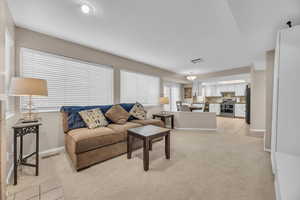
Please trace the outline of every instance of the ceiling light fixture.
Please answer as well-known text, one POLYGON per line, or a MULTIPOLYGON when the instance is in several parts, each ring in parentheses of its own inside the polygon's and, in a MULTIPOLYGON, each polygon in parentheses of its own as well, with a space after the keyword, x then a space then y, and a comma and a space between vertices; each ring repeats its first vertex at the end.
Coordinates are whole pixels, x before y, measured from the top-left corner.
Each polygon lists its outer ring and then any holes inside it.
POLYGON ((85 4, 81 5, 81 11, 85 14, 89 14, 91 9, 89 5, 85 4))
POLYGON ((193 81, 198 77, 194 75, 189 75, 186 77, 188 79, 186 80, 193 81))

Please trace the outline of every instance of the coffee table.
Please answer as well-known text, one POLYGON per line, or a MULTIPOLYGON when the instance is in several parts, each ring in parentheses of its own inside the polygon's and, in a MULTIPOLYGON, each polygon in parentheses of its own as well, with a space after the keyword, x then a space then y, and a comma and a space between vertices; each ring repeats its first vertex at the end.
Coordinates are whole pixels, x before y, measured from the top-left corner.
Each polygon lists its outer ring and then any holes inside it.
POLYGON ((170 159, 170 129, 163 128, 156 126, 151 125, 147 125, 145 126, 136 128, 132 128, 127 130, 128 133, 127 138, 127 158, 131 160, 132 148, 132 138, 135 137, 140 139, 143 140, 143 160, 144 170, 148 172, 149 166, 149 150, 152 150, 152 140, 156 138, 163 137, 165 137, 165 153, 166 159, 170 159))

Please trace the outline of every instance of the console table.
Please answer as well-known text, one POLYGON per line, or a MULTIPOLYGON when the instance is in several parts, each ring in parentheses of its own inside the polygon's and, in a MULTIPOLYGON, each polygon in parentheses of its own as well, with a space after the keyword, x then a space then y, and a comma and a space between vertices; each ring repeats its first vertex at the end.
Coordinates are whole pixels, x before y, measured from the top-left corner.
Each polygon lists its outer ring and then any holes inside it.
POLYGON ((153 114, 152 117, 153 119, 158 118, 160 118, 164 123, 166 126, 166 119, 169 118, 171 119, 171 129, 174 129, 174 115, 172 114, 153 114))
POLYGON ((13 154, 14 160, 14 180, 13 184, 16 185, 17 183, 17 170, 19 165, 22 165, 35 168, 35 175, 38 176, 39 172, 39 128, 42 124, 40 121, 32 123, 24 123, 23 124, 21 120, 15 124, 12 128, 14 129, 14 138, 13 142, 14 150, 13 154), (36 147, 34 152, 24 157, 23 156, 23 136, 27 135, 30 134, 34 134, 35 136, 36 147), (28 157, 29 158, 33 156, 35 156, 35 162, 34 164, 27 162, 28 157), (20 138, 20 152, 18 157, 18 147, 17 149, 18 143, 18 138, 20 138))

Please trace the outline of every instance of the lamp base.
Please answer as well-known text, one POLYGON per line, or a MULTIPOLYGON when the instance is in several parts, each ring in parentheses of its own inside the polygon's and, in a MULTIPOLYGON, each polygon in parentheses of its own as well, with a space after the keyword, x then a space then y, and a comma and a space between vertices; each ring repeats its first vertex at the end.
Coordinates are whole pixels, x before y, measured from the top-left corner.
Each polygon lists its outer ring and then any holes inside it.
POLYGON ((23 115, 21 119, 21 122, 24 123, 34 123, 38 122, 37 114, 35 113, 30 112, 26 113, 23 113, 23 115))

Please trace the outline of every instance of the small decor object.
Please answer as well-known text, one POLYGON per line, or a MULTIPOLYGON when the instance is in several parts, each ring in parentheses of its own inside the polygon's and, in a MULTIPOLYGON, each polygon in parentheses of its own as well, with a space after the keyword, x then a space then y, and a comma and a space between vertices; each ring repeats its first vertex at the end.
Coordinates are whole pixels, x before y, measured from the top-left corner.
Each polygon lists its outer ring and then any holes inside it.
POLYGON ((111 107, 105 114, 105 116, 115 123, 120 124, 125 124, 130 116, 130 114, 123 108, 119 105, 115 105, 111 107))
POLYGON ((10 96, 29 96, 28 109, 28 114, 27 112, 22 123, 28 123, 35 122, 39 121, 33 116, 32 110, 33 108, 32 100, 32 96, 48 96, 47 81, 45 80, 33 78, 29 78, 13 77, 11 81, 10 89, 9 92, 10 96))
POLYGON ((18 166, 22 165, 25 166, 30 167, 34 167, 35 169, 35 175, 38 176, 39 172, 39 127, 43 124, 38 120, 37 122, 33 123, 23 123, 21 119, 20 121, 15 124, 12 128, 14 129, 14 136, 13 143, 14 153, 13 151, 14 166, 13 171, 14 169, 14 177, 13 184, 15 185, 17 184, 17 180, 18 174, 17 176, 18 170, 18 166), (28 134, 35 135, 35 150, 34 152, 29 154, 30 155, 23 156, 23 139, 25 135, 30 135, 28 134), (35 158, 35 163, 33 164, 28 162, 27 160, 32 157, 33 155, 35 158), (20 146, 18 147, 18 138, 20 138, 20 146), (18 150, 19 148, 19 156, 18 154, 18 150))
POLYGON ((189 99, 192 98, 192 88, 184 88, 184 97, 185 99, 189 99))
POLYGON ((105 117, 102 112, 99 108, 94 109, 81 111, 79 113, 82 118, 86 124, 89 129, 93 129, 99 127, 104 127, 108 125, 108 123, 105 117))
POLYGON ((143 105, 137 102, 136 102, 134 106, 132 108, 129 113, 130 114, 134 117, 138 119, 142 120, 146 119, 146 115, 147 113, 144 108, 143 105))

